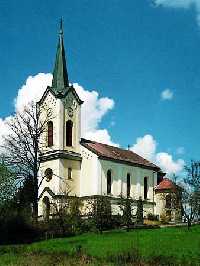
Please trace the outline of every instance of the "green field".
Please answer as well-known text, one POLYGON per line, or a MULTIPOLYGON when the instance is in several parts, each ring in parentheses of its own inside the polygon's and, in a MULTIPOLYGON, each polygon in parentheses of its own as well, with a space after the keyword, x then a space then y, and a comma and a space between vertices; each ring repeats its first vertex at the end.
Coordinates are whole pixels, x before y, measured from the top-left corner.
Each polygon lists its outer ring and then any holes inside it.
POLYGON ((41 265, 84 265, 88 263, 91 265, 200 265, 200 225, 192 227, 189 231, 185 227, 179 228, 147 229, 133 230, 129 232, 119 231, 106 232, 101 235, 93 233, 89 233, 78 236, 65 238, 47 240, 27 245, 4 246, 0 247, 0 265, 41 265))

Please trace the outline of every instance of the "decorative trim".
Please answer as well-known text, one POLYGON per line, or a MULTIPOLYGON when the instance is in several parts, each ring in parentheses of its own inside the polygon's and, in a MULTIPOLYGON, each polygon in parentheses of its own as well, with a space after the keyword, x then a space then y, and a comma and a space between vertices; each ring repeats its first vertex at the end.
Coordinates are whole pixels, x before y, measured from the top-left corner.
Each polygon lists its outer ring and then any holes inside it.
POLYGON ((82 161, 82 159, 81 154, 73 152, 71 152, 63 150, 53 150, 55 151, 50 151, 45 153, 40 156, 40 162, 44 162, 49 160, 62 159, 69 159, 78 161, 82 161))
POLYGON ((38 200, 40 200, 45 192, 48 192, 50 196, 54 198, 55 197, 55 193, 48 187, 45 187, 39 197, 38 200))

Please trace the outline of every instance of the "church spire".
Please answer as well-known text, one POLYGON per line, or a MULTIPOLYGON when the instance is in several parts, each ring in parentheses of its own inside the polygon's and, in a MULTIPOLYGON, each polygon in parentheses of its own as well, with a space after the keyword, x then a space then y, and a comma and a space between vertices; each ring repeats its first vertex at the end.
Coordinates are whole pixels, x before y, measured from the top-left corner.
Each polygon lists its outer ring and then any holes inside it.
POLYGON ((63 36, 63 26, 62 19, 60 20, 60 24, 59 39, 57 48, 56 59, 53 74, 53 76, 52 87, 55 92, 64 92, 64 89, 69 86, 68 74, 67 71, 66 62, 64 45, 63 36))

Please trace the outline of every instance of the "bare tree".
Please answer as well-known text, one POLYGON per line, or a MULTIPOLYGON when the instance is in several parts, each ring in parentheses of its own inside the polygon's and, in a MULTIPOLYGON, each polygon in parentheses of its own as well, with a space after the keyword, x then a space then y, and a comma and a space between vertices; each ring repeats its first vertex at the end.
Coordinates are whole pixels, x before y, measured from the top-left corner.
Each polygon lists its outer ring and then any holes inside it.
POLYGON ((44 146, 43 139, 44 141, 43 135, 47 129, 46 125, 49 120, 52 119, 52 112, 51 108, 42 107, 34 103, 32 103, 25 107, 23 111, 19 112, 7 123, 10 134, 4 137, 4 142, 5 156, 7 164, 11 165, 17 174, 18 177, 26 179, 32 179, 33 185, 33 215, 34 221, 37 221, 38 211, 38 189, 40 184, 38 184, 38 173, 40 165, 40 158, 41 150, 44 146))

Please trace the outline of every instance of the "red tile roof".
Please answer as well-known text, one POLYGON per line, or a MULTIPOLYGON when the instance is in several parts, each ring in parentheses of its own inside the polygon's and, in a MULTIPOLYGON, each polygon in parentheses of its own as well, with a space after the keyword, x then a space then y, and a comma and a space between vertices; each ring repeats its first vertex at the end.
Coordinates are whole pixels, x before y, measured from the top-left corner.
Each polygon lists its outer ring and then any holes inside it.
POLYGON ((172 181, 168 178, 163 178, 163 180, 158 184, 160 185, 157 185, 155 189, 158 190, 176 190, 177 187, 173 181, 172 181))
POLYGON ((96 154, 101 158, 104 159, 117 161, 123 163, 135 165, 139 165, 144 167, 156 169, 159 172, 160 168, 154 164, 143 158, 130 150, 127 150, 112 146, 105 144, 99 143, 97 142, 84 139, 81 139, 81 145, 85 147, 96 154))

